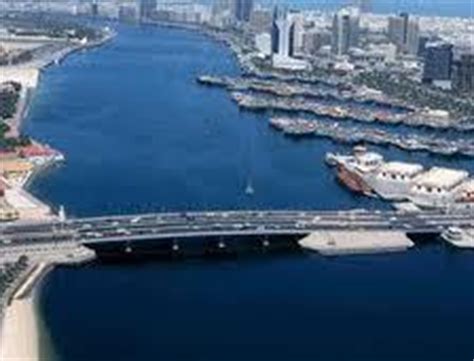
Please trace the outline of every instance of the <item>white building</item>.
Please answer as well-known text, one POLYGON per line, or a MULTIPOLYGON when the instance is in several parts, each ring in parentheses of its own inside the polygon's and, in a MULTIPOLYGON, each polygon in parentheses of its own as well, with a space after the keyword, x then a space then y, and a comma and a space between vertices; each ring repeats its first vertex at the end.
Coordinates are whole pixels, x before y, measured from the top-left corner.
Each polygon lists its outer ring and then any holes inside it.
POLYGON ((346 55, 351 47, 357 47, 359 40, 359 33, 360 13, 358 8, 354 7, 346 7, 337 12, 334 16, 332 28, 332 52, 337 55, 346 55))
POLYGON ((271 49, 272 42, 271 35, 268 33, 260 33, 255 36, 255 45, 260 54, 266 57, 267 56, 271 56, 272 54, 272 47, 271 49))
POLYGON ((469 173, 465 171, 435 167, 430 170, 417 176, 413 181, 409 196, 410 201, 420 206, 430 208, 443 208, 450 204, 454 203, 454 194, 453 190, 459 186, 468 179, 469 173))

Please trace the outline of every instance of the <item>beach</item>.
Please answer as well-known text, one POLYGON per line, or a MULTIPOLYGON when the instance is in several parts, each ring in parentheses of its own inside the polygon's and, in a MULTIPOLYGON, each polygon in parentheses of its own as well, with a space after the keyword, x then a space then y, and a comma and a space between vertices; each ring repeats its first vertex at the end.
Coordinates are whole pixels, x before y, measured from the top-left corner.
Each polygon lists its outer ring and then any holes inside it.
POLYGON ((14 300, 6 310, 0 343, 0 360, 39 360, 39 336, 35 311, 35 306, 33 298, 29 298, 18 300, 14 300))
POLYGON ((43 276, 51 267, 47 263, 42 263, 29 270, 20 284, 13 293, 5 309, 0 332, 0 361, 26 360, 31 361, 40 360, 40 340, 41 338, 38 326, 38 321, 36 309, 36 291, 35 287, 43 276))

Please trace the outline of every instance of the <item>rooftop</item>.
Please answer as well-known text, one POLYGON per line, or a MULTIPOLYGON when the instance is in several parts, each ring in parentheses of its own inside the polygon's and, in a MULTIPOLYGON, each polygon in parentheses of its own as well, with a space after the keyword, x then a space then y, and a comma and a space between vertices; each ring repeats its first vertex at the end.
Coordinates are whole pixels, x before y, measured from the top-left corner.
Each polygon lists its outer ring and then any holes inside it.
POLYGON ((428 171, 421 174, 414 179, 414 184, 426 187, 439 188, 450 189, 458 185, 469 177, 469 173, 465 171, 461 170, 457 170, 444 168, 434 167, 428 171))
POLYGON ((394 173, 399 174, 407 175, 409 176, 413 176, 419 173, 423 170, 422 166, 418 164, 413 164, 401 162, 390 162, 383 164, 380 168, 380 172, 384 172, 394 174, 394 173))
POLYGON ((462 183, 457 187, 457 191, 465 193, 474 193, 474 178, 472 178, 462 183))
POLYGON ((0 174, 2 173, 19 172, 27 172, 32 170, 33 166, 31 163, 25 160, 21 159, 2 159, 2 161, 0 164, 0 174))

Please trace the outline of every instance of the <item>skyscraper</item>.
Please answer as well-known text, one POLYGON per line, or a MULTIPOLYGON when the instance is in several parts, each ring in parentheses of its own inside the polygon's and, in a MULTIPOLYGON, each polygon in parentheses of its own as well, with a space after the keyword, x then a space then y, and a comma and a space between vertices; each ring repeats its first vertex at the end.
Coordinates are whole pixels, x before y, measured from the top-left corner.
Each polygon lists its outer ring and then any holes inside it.
POLYGON ((94 16, 98 16, 99 14, 99 6, 97 0, 93 0, 91 4, 91 15, 94 16))
POLYGON ((272 53, 279 56, 284 57, 290 57, 294 55, 294 35, 295 25, 293 20, 289 18, 288 13, 285 8, 283 11, 280 7, 275 7, 273 16, 272 29, 272 53))
POLYGON ((355 47, 358 45, 359 35, 359 30, 360 14, 358 8, 352 7, 342 9, 335 14, 333 19, 332 34, 332 44, 331 49, 334 54, 339 55, 347 54, 350 47, 355 47))
POLYGON ((154 12, 156 11, 157 7, 157 0, 139 0, 139 16, 140 20, 145 20, 151 18, 154 12))
POLYGON ((451 44, 440 42, 427 44, 426 48, 424 70, 422 79, 424 83, 429 83, 431 84, 436 81, 447 81, 451 80, 451 76, 453 61, 453 47, 451 44))
POLYGON ((419 42, 419 27, 417 19, 412 19, 409 14, 404 12, 399 14, 398 16, 393 16, 389 17, 388 34, 389 39, 396 45, 397 45, 398 51, 414 55, 418 54, 419 42))
POLYGON ((460 93, 474 93, 474 53, 465 53, 460 56, 460 59, 455 62, 453 77, 453 83, 454 89, 460 93))
POLYGON ((280 8, 277 6, 275 6, 273 13, 272 25, 271 32, 272 52, 273 54, 277 54, 279 51, 279 41, 280 33, 277 22, 281 15, 280 12, 280 8))
POLYGON ((232 14, 234 9, 232 8, 235 6, 233 0, 214 0, 212 4, 212 9, 214 14, 218 14, 227 13, 232 14))
POLYGON ((253 0, 235 0, 235 5, 234 3, 235 9, 235 17, 237 21, 244 22, 248 22, 253 9, 253 0))

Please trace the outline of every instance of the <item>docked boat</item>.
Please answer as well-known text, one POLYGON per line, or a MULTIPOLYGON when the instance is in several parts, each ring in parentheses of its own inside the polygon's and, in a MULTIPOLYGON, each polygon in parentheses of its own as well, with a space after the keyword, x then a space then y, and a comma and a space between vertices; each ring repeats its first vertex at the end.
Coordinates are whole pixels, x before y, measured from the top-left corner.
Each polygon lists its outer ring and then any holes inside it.
POLYGON ((455 227, 450 227, 445 231, 441 234, 441 238, 448 243, 454 247, 461 248, 469 248, 474 249, 474 231, 468 232, 470 231, 455 227))
POLYGON ((330 153, 326 154, 326 162, 336 168, 337 177, 340 182, 353 191, 367 195, 377 195, 384 199, 392 201, 409 201, 419 208, 432 209, 467 210, 474 210, 474 179, 470 179, 468 171, 436 167, 426 170, 421 165, 402 162, 386 162, 380 154, 367 151, 365 147, 354 147, 353 155, 342 155, 330 153))

